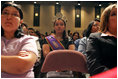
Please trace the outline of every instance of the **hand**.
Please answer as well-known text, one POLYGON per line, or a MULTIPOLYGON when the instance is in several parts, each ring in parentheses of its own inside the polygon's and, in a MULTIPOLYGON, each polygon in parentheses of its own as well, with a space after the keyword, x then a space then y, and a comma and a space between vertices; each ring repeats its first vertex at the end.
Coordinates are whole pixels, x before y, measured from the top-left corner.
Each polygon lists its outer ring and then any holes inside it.
POLYGON ((18 55, 18 56, 25 57, 29 55, 29 52, 24 51, 20 51, 18 55))

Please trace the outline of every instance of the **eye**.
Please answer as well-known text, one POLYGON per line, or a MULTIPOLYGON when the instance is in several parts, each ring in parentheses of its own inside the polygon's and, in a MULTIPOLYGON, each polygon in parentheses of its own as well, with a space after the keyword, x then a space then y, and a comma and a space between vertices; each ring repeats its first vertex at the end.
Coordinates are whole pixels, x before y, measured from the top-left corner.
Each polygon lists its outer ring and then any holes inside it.
POLYGON ((55 26, 58 26, 58 24, 55 24, 55 26))
POLYGON ((14 16, 18 16, 16 17, 20 16, 16 13, 11 14, 14 16))
POLYGON ((65 24, 60 24, 62 26, 65 24))
POLYGON ((4 15, 8 15, 9 13, 5 11, 1 13, 4 15))

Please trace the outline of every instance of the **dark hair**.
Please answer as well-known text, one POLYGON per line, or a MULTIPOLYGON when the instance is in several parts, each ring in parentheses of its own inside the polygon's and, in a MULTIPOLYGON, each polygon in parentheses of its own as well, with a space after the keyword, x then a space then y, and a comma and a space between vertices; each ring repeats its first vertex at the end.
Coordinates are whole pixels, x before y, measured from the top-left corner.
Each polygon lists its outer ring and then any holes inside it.
POLYGON ((73 38, 73 37, 76 33, 78 36, 79 39, 80 37, 80 36, 78 32, 74 32, 72 36, 72 40, 73 38))
POLYGON ((26 23, 22 23, 21 26, 21 27, 26 26, 24 27, 28 28, 28 25, 26 23))
MULTIPOLYGON (((23 13, 21 9, 20 10, 20 6, 11 2, 8 2, 4 4, 1 9, 1 15, 3 10, 5 10, 3 9, 9 6, 15 7, 19 12, 20 15, 20 19, 23 19, 23 13)), ((19 27, 14 34, 14 35, 16 38, 20 38, 21 37, 25 35, 22 33, 22 29, 20 25, 19 27)), ((2 27, 1 28, 1 36, 5 35, 4 34, 4 31, 2 27)))
POLYGON ((85 36, 88 37, 89 37, 89 36, 91 32, 92 27, 94 23, 94 21, 91 21, 89 24, 87 30, 86 28, 85 36))
POLYGON ((96 21, 100 22, 101 21, 97 18, 96 17, 94 21, 96 21))
POLYGON ((57 20, 62 20, 64 22, 64 26, 66 26, 66 23, 63 19, 59 18, 56 20, 55 19, 54 26, 57 20))
POLYGON ((1 9, 1 15, 3 10, 5 10, 3 9, 9 6, 15 7, 19 12, 20 16, 20 19, 23 19, 23 13, 20 7, 20 5, 18 5, 12 2, 7 2, 5 3, 4 3, 1 9))
POLYGON ((90 37, 89 36, 91 32, 92 27, 95 21, 101 22, 100 21, 100 20, 96 18, 95 17, 94 21, 91 21, 88 26, 88 28, 87 28, 85 33, 84 33, 86 37, 90 37))
MULTIPOLYGON (((68 39, 66 35, 66 31, 64 29, 62 37, 64 41, 68 39)), ((54 27, 57 20, 62 20, 64 23, 65 28, 66 27, 66 23, 63 19, 59 18, 54 22, 54 27)), ((56 33, 56 31, 54 29, 54 33, 56 33)))
POLYGON ((32 28, 28 28, 28 30, 31 30, 35 32, 36 31, 32 28))

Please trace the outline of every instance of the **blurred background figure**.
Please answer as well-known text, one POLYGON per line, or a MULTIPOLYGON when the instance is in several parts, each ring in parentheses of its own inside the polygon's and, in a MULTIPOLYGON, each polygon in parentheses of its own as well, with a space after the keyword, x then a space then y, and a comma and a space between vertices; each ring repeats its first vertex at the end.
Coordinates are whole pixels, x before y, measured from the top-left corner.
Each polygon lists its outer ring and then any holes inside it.
POLYGON ((84 35, 85 33, 85 37, 81 38, 79 44, 78 51, 79 51, 86 55, 85 50, 86 52, 87 42, 89 39, 90 38, 88 38, 91 33, 94 33, 99 31, 100 25, 100 20, 98 19, 93 20, 95 21, 90 22, 90 25, 89 23, 87 30, 86 28, 84 35))
POLYGON ((24 34, 28 35, 28 25, 26 23, 22 23, 21 26, 22 30, 24 34))
POLYGON ((79 32, 74 32, 72 36, 72 40, 74 41, 78 39, 80 39, 80 37, 79 32))

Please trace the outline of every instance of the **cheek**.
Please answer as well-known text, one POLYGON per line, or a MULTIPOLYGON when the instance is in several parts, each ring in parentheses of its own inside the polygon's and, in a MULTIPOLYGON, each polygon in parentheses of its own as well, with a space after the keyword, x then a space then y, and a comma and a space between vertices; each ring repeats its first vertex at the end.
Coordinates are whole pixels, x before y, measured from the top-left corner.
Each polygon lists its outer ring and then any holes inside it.
POLYGON ((20 23, 20 20, 18 19, 14 19, 13 22, 14 26, 15 26, 19 27, 20 23))
POLYGON ((65 30, 65 26, 62 26, 62 29, 65 30))
POLYGON ((5 22, 5 18, 1 16, 1 24, 2 26, 5 22))
POLYGON ((109 21, 109 26, 112 27, 117 27, 117 18, 110 18, 109 21))

